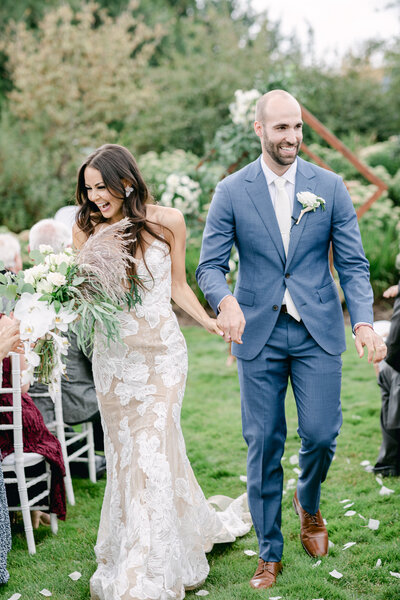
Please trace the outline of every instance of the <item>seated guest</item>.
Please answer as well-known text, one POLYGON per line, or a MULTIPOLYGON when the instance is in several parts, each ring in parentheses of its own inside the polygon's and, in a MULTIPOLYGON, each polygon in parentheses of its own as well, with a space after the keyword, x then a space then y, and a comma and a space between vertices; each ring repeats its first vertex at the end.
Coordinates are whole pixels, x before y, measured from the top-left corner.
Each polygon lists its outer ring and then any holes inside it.
POLYGON ((399 285, 394 285, 383 293, 386 298, 395 297, 390 329, 386 342, 388 351, 385 360, 381 362, 378 378, 378 383, 381 389, 382 406, 381 411, 381 420, 382 442, 378 458, 374 468, 374 472, 383 476, 400 476, 400 302, 399 285))
MULTIPOLYGON (((94 442, 96 451, 104 452, 104 437, 93 379, 90 355, 84 353, 78 348, 75 334, 70 332, 68 336, 70 343, 66 364, 67 370, 67 376, 62 378, 61 384, 62 394, 63 416, 64 423, 71 426, 85 422, 91 421, 93 425, 94 442)), ((70 227, 54 219, 45 219, 35 224, 29 232, 29 247, 31 251, 37 249, 43 244, 51 246, 55 252, 61 251, 67 246, 71 244, 72 236, 70 227)), ((35 403, 41 412, 45 422, 49 423, 54 420, 54 405, 51 399, 47 396, 47 387, 42 384, 36 384, 30 388, 35 403)), ((105 457, 96 453, 96 477, 100 478, 105 472, 105 457)), ((71 463, 71 473, 87 475, 87 468, 81 463, 71 463)), ((73 452, 76 448, 69 446, 68 451, 73 452)))
MULTIPOLYGON (((27 392, 29 385, 24 385, 21 389, 23 444, 23 452, 32 452, 40 454, 50 463, 51 475, 50 512, 56 513, 61 520, 65 520, 66 512, 66 504, 64 484, 65 469, 62 454, 61 446, 57 438, 48 430, 38 409, 27 392)), ((0 440, 0 451, 3 458, 14 452, 12 431, 3 431, 0 440)), ((11 387, 11 361, 7 357, 3 359, 3 388, 11 387)), ((0 406, 11 406, 13 401, 12 393, 1 393, 0 398, 0 406)), ((4 424, 11 424, 13 417, 11 412, 0 413, 0 422, 4 424)), ((1 314, 0 325, 13 323, 7 316, 1 314)), ((23 355, 21 355, 21 371, 26 367, 23 355)), ((40 515, 36 515, 43 522, 40 515)), ((32 519, 36 524, 36 517, 32 519)))
MULTIPOLYGON (((9 574, 7 570, 7 555, 11 548, 11 534, 8 507, 1 465, 1 453, 0 455, 0 584, 6 584, 9 578, 9 574)), ((17 351, 20 342, 19 335, 19 327, 17 323, 13 322, 1 326, 0 335, 0 360, 2 361, 10 351, 17 351)))
POLYGON ((22 263, 20 243, 15 235, 8 233, 2 233, 0 236, 0 259, 4 264, 4 268, 17 274, 22 268, 22 263))

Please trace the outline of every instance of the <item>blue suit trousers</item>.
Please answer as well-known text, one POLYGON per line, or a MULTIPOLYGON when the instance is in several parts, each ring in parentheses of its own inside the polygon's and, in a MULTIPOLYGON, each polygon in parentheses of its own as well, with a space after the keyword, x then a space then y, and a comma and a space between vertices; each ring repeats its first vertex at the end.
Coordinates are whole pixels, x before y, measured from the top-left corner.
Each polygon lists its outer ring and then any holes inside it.
POLYGON ((281 561, 283 547, 283 539, 281 531, 281 506, 283 482, 283 473, 281 462, 286 438, 285 399, 289 377, 293 388, 298 416, 298 433, 301 439, 299 462, 301 472, 297 486, 299 501, 304 510, 314 515, 319 507, 321 484, 325 479, 336 448, 336 440, 342 421, 340 398, 342 360, 340 355, 331 355, 324 351, 310 335, 302 322, 298 322, 288 315, 281 313, 268 341, 260 353, 252 360, 237 359, 241 393, 243 436, 248 446, 247 483, 249 505, 259 544, 261 558, 267 561, 281 561))

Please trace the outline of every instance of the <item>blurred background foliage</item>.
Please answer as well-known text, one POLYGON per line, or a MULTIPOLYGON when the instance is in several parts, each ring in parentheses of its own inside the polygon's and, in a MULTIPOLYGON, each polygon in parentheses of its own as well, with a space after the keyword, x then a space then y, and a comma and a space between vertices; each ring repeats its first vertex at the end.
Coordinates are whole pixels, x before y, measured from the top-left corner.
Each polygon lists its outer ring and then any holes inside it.
MULTIPOLYGON (((229 168, 238 168, 259 154, 259 143, 252 130, 251 116, 255 95, 280 86, 294 94, 306 107, 388 183, 388 191, 361 220, 360 225, 376 294, 397 279, 398 230, 400 195, 400 38, 385 41, 370 40, 357 55, 349 54, 335 68, 313 58, 312 31, 306 50, 294 36, 289 39, 281 34, 279 23, 269 21, 268 12, 255 14, 248 6, 233 0, 99 0, 95 3, 73 0, 2 0, 0 7, 0 224, 19 234, 41 218, 52 216, 59 207, 74 202, 75 175, 81 161, 94 148, 109 141, 125 145, 135 154, 157 202, 191 208, 185 213, 188 224, 188 272, 192 283, 204 222, 214 186, 229 168), (249 105, 249 113, 243 117, 241 111, 249 105), (382 57, 377 68, 376 55, 382 57)), ((348 182, 355 205, 370 195, 371 187, 342 156, 330 148, 310 129, 305 127, 305 142, 348 182)))

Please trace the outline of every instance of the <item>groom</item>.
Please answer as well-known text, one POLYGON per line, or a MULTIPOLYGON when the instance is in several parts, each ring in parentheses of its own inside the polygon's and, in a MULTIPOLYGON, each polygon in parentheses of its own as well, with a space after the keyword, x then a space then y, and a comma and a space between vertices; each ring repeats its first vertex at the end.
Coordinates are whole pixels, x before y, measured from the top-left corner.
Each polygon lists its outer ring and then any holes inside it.
POLYGON ((341 371, 341 353, 346 349, 342 309, 329 265, 329 248, 332 243, 334 263, 340 278, 355 335, 355 344, 360 357, 368 349, 368 360, 380 361, 386 355, 386 347, 381 338, 373 331, 372 292, 369 282, 369 265, 364 255, 354 207, 341 178, 297 157, 302 139, 301 107, 295 98, 283 90, 274 90, 261 97, 257 103, 254 129, 261 142, 262 155, 255 161, 219 183, 211 204, 204 233, 200 262, 196 274, 199 285, 217 315, 219 326, 237 358, 241 392, 243 433, 248 449, 247 475, 249 504, 259 544, 260 556, 258 567, 250 583, 253 588, 264 589, 274 584, 282 566, 281 504, 283 477, 281 462, 286 436, 284 403, 289 377, 293 388, 298 414, 298 432, 301 438, 300 461, 301 472, 293 500, 294 509, 300 518, 300 538, 305 551, 311 556, 324 556, 328 550, 328 536, 319 508, 321 484, 325 479, 333 457, 342 420, 340 401, 341 371), (239 273, 234 296, 230 293, 225 277, 229 270, 230 251, 234 243, 239 253, 239 273))

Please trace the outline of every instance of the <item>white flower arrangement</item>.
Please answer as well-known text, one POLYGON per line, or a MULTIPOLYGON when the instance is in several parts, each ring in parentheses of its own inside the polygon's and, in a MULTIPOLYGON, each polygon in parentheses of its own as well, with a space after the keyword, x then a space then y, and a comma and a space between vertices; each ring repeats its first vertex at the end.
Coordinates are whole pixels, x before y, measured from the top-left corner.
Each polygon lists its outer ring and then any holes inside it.
POLYGON ((311 192, 305 191, 297 193, 297 200, 301 203, 303 207, 297 220, 296 225, 300 223, 302 216, 306 213, 311 211, 315 212, 318 207, 321 207, 323 211, 326 209, 325 204, 326 204, 324 199, 311 192))
POLYGON ((124 219, 118 223, 108 227, 89 238, 78 254, 69 248, 55 254, 50 246, 40 246, 38 251, 31 252, 30 257, 38 264, 15 275, 9 272, 0 275, 0 295, 7 299, 7 312, 14 311, 14 316, 20 323, 20 337, 24 344, 24 351, 28 366, 23 381, 32 383, 35 379, 48 384, 50 393, 54 395, 61 375, 65 374, 65 365, 62 359, 68 352, 69 342, 65 335, 70 328, 76 333, 79 347, 89 348, 93 345, 95 325, 98 321, 108 340, 119 339, 119 322, 116 315, 126 303, 131 306, 139 301, 135 282, 131 282, 131 289, 127 288, 126 270, 132 258, 128 253, 124 232, 129 220, 124 219))
POLYGON ((244 91, 240 89, 235 91, 235 101, 229 105, 230 115, 233 122, 237 125, 242 125, 246 127, 254 120, 255 103, 261 96, 260 92, 255 89, 244 91))
POLYGON ((186 175, 180 175, 172 172, 166 179, 163 192, 160 199, 160 205, 178 208, 185 216, 197 214, 199 210, 199 198, 201 194, 201 189, 199 183, 186 175))

